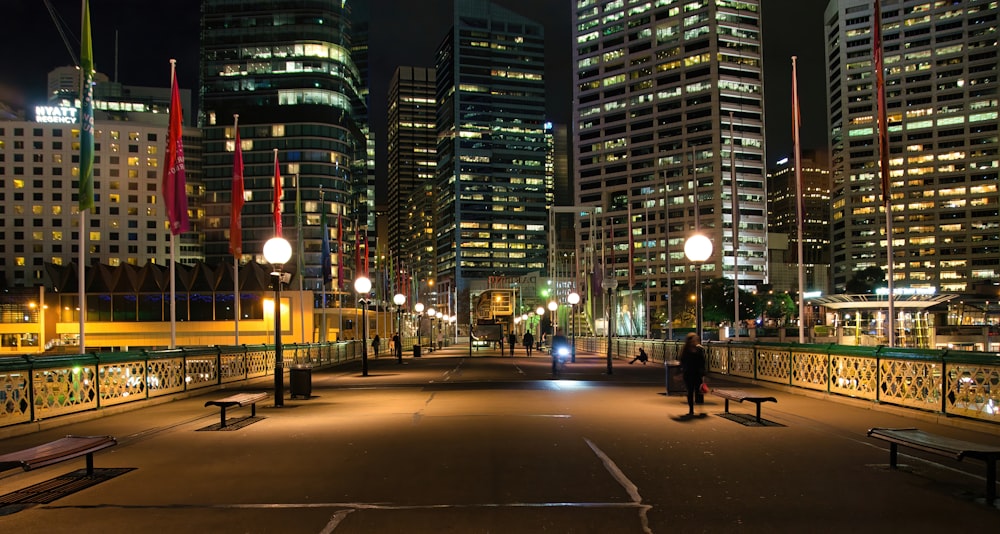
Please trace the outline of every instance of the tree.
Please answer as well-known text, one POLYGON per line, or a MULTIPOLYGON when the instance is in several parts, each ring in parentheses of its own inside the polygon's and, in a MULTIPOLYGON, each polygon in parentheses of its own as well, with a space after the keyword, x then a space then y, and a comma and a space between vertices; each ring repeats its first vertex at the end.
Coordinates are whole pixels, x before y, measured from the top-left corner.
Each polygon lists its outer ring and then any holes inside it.
POLYGON ((797 315, 798 308, 791 296, 785 293, 762 295, 757 302, 757 315, 775 321, 778 326, 783 326, 788 317, 797 315))

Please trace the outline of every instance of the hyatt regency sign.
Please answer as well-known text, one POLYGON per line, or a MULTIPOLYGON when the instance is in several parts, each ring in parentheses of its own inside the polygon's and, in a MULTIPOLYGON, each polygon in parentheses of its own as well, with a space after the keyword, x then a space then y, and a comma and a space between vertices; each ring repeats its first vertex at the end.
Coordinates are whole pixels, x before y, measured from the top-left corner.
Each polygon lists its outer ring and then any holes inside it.
POLYGON ((35 106, 35 122, 42 123, 71 124, 78 123, 78 109, 74 107, 40 106, 35 106))

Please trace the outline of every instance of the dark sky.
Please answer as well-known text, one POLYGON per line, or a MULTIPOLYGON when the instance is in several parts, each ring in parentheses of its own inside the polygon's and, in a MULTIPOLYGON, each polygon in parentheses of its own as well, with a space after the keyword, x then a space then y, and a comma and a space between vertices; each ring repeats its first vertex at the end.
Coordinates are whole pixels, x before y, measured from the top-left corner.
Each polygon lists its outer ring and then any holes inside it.
MULTIPOLYGON (((155 3, 142 0, 91 0, 95 60, 98 70, 114 78, 116 67, 115 48, 116 31, 118 40, 117 69, 119 82, 131 85, 168 86, 170 57, 178 58, 178 78, 182 87, 196 91, 198 71, 198 45, 200 0, 173 0, 155 3)), ((799 94, 803 104, 802 147, 826 149, 822 14, 828 0, 766 0, 762 9, 764 28, 765 123, 769 163, 791 152, 791 55, 798 55, 799 94)), ((379 148, 384 147, 385 102, 389 82, 396 65, 433 65, 434 53, 451 24, 451 0, 358 0, 355 4, 356 16, 370 19, 371 112, 379 148)), ((28 106, 44 98, 47 71, 73 62, 43 0, 3 0, 0 34, 0 98, 28 106)), ((548 113, 554 122, 570 122, 572 93, 571 16, 575 0, 494 0, 499 4, 543 24, 546 29, 546 76, 548 113)), ((79 53, 81 0, 49 0, 61 21, 74 53, 79 53)), ((378 176, 384 176, 384 157, 379 157, 378 176)))

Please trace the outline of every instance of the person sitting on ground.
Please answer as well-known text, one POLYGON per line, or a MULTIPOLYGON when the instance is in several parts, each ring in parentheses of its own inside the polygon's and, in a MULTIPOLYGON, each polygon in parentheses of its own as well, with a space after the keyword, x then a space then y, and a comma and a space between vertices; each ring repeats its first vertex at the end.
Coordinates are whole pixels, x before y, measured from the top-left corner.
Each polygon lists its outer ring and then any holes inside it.
POLYGON ((640 348, 637 356, 633 360, 628 363, 633 364, 638 361, 645 365, 648 361, 648 356, 644 349, 640 348))

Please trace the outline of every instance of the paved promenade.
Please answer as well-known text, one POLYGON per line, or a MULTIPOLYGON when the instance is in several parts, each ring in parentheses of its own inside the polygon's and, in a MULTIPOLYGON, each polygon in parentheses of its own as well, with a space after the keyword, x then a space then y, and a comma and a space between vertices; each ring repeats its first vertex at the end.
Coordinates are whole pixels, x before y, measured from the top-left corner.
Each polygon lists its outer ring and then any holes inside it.
MULTIPOLYGON (((849 401, 712 377, 714 387, 734 386, 774 396, 778 402, 763 404, 764 426, 752 426, 754 406, 732 403, 733 417, 723 418, 723 400, 710 395, 689 419, 684 397, 665 395, 664 367, 617 360, 609 377, 603 356, 582 353, 553 380, 548 355, 497 357, 496 351, 455 347, 398 362, 384 354, 370 361, 368 378, 360 376, 360 362, 313 372, 311 398, 285 399, 285 407, 276 408, 271 397, 257 408, 256 420, 236 422, 250 414, 249 407, 230 411, 230 430, 218 431, 219 410, 203 404, 237 391, 272 391, 272 378, 127 411, 85 414, 17 430, 0 428, 0 455, 69 435, 115 435, 120 444, 94 455, 100 482, 38 504, 0 504, 0 523, 8 533, 142 532, 147 533, 645 533, 704 532, 990 532, 1000 525, 1000 505, 985 505, 985 467, 979 460, 957 462, 900 448, 900 470, 889 470, 887 445, 865 436, 868 427, 912 427, 1000 447, 1000 428, 849 401)), ((0 503, 9 503, 15 491, 45 501, 31 489, 83 468, 83 458, 31 471, 10 470, 0 474, 0 503)))

